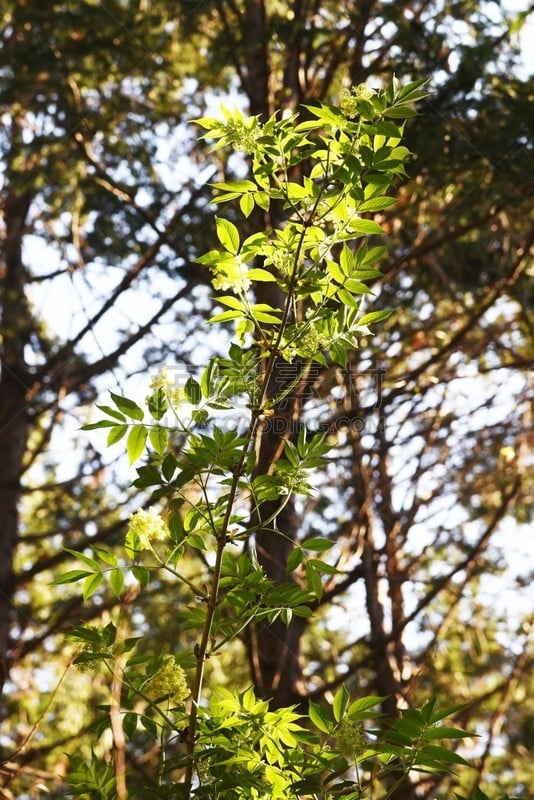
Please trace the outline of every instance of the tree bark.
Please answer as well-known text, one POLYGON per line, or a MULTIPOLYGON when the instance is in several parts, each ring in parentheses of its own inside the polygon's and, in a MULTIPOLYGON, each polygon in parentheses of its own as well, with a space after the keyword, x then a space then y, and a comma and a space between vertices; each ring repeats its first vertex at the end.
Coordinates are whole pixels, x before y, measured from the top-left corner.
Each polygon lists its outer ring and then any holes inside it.
MULTIPOLYGON (((305 625, 303 618, 294 617, 287 627, 279 618, 272 624, 263 623, 255 625, 247 633, 246 640, 253 679, 259 696, 271 699, 274 707, 300 705, 305 694, 305 685, 300 656, 300 642, 305 625)), ((252 515, 251 523, 258 560, 268 577, 278 584, 290 581, 286 570, 287 560, 297 538, 301 523, 292 498, 283 506, 283 497, 264 502, 252 515), (274 515, 274 520, 267 522, 274 515)), ((278 460, 282 457, 286 441, 296 439, 302 404, 308 392, 308 376, 305 370, 300 379, 293 388, 273 409, 273 415, 265 420, 258 433, 254 476, 272 474, 278 460)), ((277 357, 267 391, 267 398, 272 399, 283 394, 303 369, 302 363, 289 363, 277 357)))
POLYGON ((25 293, 25 271, 22 259, 22 239, 31 199, 28 193, 10 192, 6 197, 3 208, 4 228, 4 241, 2 246, 1 281, 1 327, 2 335, 0 393, 0 507, 1 511, 0 532, 0 692, 9 673, 10 649, 10 627, 12 619, 12 598, 14 590, 13 558, 18 536, 20 485, 27 436, 26 397, 28 378, 24 351, 29 341, 30 321, 25 293))
POLYGON ((264 0, 247 0, 243 17, 242 42, 243 40, 246 66, 246 90, 249 100, 250 115, 259 115, 264 122, 271 113, 270 107, 269 74, 269 57, 266 8, 264 0))
MULTIPOLYGON (((302 618, 294 617, 288 627, 279 618, 271 624, 265 622, 253 625, 246 631, 245 638, 252 677, 258 695, 271 700, 273 708, 300 704, 305 694, 305 686, 300 656, 300 643, 305 624, 302 618)), ((265 122, 274 111, 270 83, 268 19, 264 0, 247 0, 242 20, 241 34, 246 68, 245 90, 248 97, 250 113, 265 122)), ((286 571, 287 560, 298 534, 300 523, 292 497, 280 510, 273 521, 264 525, 263 521, 270 518, 282 504, 282 498, 264 503, 251 515, 250 526, 255 532, 250 544, 256 548, 258 560, 268 577, 277 584, 291 580, 286 571)), ((305 375, 298 384, 273 410, 273 416, 266 419, 257 435, 255 476, 270 474, 283 453, 285 442, 294 438, 307 383, 305 375)), ((301 365, 290 364, 277 356, 265 398, 271 400, 283 393, 294 379, 301 365)), ((284 295, 276 284, 266 283, 258 287, 258 301, 278 308, 284 303, 284 295)), ((283 222, 281 210, 274 203, 268 214, 259 211, 250 222, 258 229, 280 226, 283 222)))

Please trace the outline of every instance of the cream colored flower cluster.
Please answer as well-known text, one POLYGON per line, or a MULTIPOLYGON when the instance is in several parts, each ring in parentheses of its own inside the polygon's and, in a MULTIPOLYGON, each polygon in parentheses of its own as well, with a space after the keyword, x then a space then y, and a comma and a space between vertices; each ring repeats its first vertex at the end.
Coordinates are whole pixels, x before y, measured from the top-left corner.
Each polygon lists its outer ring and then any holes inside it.
POLYGON ((134 513, 129 515, 129 519, 130 529, 137 535, 141 549, 150 549, 153 541, 164 541, 168 535, 168 530, 166 524, 158 513, 154 509, 150 508, 146 511, 141 509, 134 513))
POLYGON ((341 753, 355 757, 361 756, 366 751, 368 746, 362 728, 361 724, 355 723, 343 718, 336 731, 336 735, 338 747, 341 753))
MULTIPOLYGON (((169 403, 174 406, 178 406, 185 398, 184 390, 172 384, 168 376, 167 368, 163 367, 159 375, 153 378, 150 384, 151 395, 160 389, 163 391, 169 403)), ((148 400, 150 396, 146 399, 148 400)))
POLYGON ((156 701, 168 696, 171 702, 175 705, 182 704, 190 694, 190 690, 187 684, 185 672, 177 662, 174 655, 166 660, 162 667, 151 677, 147 681, 143 688, 144 694, 152 700, 156 701))
POLYGON ((222 264, 218 271, 212 280, 213 287, 217 290, 226 290, 231 289, 240 292, 246 292, 252 283, 248 277, 248 265, 237 256, 230 264, 222 264))
POLYGON ((359 101, 369 101, 375 93, 367 84, 362 83, 357 86, 353 86, 350 90, 346 89, 341 93, 340 100, 340 108, 345 117, 351 119, 356 117, 360 114, 359 101))
POLYGON ((257 139, 261 134, 262 128, 256 117, 251 117, 247 119, 243 119, 240 115, 236 115, 227 119, 224 125, 225 132, 228 139, 235 148, 249 154, 254 154, 258 148, 257 139))

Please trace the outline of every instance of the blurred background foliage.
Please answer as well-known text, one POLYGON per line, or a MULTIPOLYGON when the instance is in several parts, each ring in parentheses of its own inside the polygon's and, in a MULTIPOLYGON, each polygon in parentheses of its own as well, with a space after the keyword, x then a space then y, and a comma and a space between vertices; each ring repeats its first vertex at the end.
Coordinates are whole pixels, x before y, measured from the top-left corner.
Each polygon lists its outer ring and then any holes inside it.
MULTIPOLYGON (((511 13, 501 2, 348 0, 118 0, 73 1, 3 0, 0 41, 1 179, 0 307, 1 311, 0 450, 0 651, 4 689, 0 715, 0 790, 5 798, 61 797, 66 752, 88 753, 110 677, 70 666, 76 651, 64 633, 82 620, 103 624, 118 613, 115 599, 104 589, 85 605, 74 587, 50 587, 50 581, 73 563, 63 547, 81 551, 90 545, 122 543, 128 514, 148 501, 129 487, 133 476, 101 439, 78 432, 92 418, 91 403, 109 390, 145 396, 152 374, 165 365, 181 382, 228 340, 228 330, 209 335, 203 321, 214 306, 207 274, 193 259, 209 248, 214 229, 209 182, 244 174, 243 158, 207 152, 191 119, 235 104, 262 117, 319 100, 335 102, 342 88, 368 81, 379 86, 395 72, 403 81, 430 76, 431 95, 408 127, 408 143, 415 156, 394 208, 376 216, 391 238, 372 306, 393 308, 394 314, 354 351, 347 371, 320 370, 301 414, 304 424, 328 428, 331 450, 314 501, 292 507, 286 533, 296 541, 319 532, 334 538, 337 575, 325 577, 324 595, 312 621, 293 630, 288 684, 266 687, 267 695, 302 702, 327 696, 343 681, 354 695, 390 695, 393 709, 436 695, 441 703, 466 703, 459 722, 479 734, 468 754, 475 766, 460 777, 466 795, 479 782, 492 800, 507 792, 526 799, 534 780, 534 688, 528 664, 532 656, 531 543, 532 311, 533 83, 518 46, 532 9, 511 13)), ((159 576, 122 608, 131 635, 147 634, 140 646, 146 653, 185 652, 193 646, 196 633, 180 626, 180 586, 159 576)), ((244 644, 210 662, 212 685, 259 683, 244 644)), ((129 754, 134 797, 153 780, 154 752, 141 735, 129 754)), ((409 797, 451 797, 449 778, 423 778, 409 797)), ((288 641, 278 629, 272 641, 277 657, 288 641)), ((206 566, 191 558, 186 567, 197 577, 206 566)), ((104 735, 96 748, 106 758, 111 743, 104 735)), ((252 230, 270 222, 257 216, 246 223, 252 230)))

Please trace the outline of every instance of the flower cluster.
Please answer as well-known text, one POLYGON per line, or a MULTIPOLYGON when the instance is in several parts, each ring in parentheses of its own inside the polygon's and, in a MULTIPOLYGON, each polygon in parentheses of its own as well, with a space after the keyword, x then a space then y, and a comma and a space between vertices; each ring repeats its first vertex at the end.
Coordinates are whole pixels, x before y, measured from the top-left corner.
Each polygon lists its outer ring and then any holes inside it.
POLYGON ((357 86, 353 86, 350 90, 346 89, 341 93, 340 100, 340 108, 345 117, 352 119, 362 114, 363 109, 362 102, 367 103, 371 100, 375 93, 367 84, 362 83, 357 86))
POLYGON ((130 530, 138 537, 140 549, 150 549, 152 541, 162 541, 166 539, 168 535, 168 529, 160 515, 150 508, 146 511, 141 509, 129 516, 130 530))
POLYGON ((163 698, 168 697, 174 705, 178 705, 184 702, 186 698, 190 695, 190 690, 187 684, 185 672, 177 662, 174 655, 166 660, 162 666, 157 670, 155 674, 148 679, 143 688, 144 694, 153 701, 157 701, 163 698))
POLYGON ((102 659, 107 658, 113 658, 113 649, 104 642, 103 632, 101 628, 90 624, 86 624, 82 627, 86 635, 90 635, 91 639, 84 642, 76 658, 75 663, 80 672, 87 672, 99 669, 102 664, 102 659))
POLYGON ((299 352, 306 357, 312 357, 321 352, 328 347, 329 341, 327 336, 325 335, 312 325, 303 326, 303 331, 300 335, 298 340, 299 352))
POLYGON ((343 719, 340 723, 336 731, 337 744, 341 753, 352 756, 356 758, 362 755, 368 748, 367 742, 363 733, 361 724, 351 722, 347 719, 343 719))
POLYGON ((258 148, 257 139, 261 135, 262 129, 257 117, 251 117, 245 120, 240 115, 236 114, 228 117, 224 125, 225 137, 227 141, 233 145, 235 149, 240 150, 248 154, 254 154, 258 148))
POLYGON ((238 256, 218 264, 216 272, 212 280, 213 287, 217 290, 233 290, 237 292, 245 292, 250 288, 251 282, 248 276, 248 267, 238 256))
POLYGON ((153 378, 150 385, 151 394, 146 398, 147 402, 159 389, 164 393, 167 400, 172 406, 177 406, 184 400, 185 396, 183 389, 174 385, 169 378, 167 372, 167 368, 163 367, 159 375, 153 378))
POLYGON ((313 487, 310 486, 308 470, 296 468, 292 465, 285 462, 278 462, 273 471, 273 475, 280 480, 279 492, 283 497, 294 493, 297 494, 309 495, 313 493, 313 487))

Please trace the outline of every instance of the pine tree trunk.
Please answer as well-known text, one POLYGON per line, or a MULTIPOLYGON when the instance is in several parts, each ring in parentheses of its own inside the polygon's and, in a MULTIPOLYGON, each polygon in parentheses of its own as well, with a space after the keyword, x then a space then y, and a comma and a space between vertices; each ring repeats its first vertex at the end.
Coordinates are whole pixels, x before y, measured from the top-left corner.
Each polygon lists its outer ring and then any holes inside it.
MULTIPOLYGON (((301 639, 305 626, 305 620, 294 616, 287 627, 279 618, 270 625, 266 622, 252 625, 247 631, 245 637, 252 677, 258 695, 271 700, 273 707, 298 706, 306 695, 301 659, 301 639)), ((292 581, 286 570, 287 559, 298 536, 301 524, 292 499, 284 505, 283 498, 263 503, 252 516, 250 523, 255 532, 251 543, 255 548, 258 560, 267 575, 276 584, 292 581), (265 525, 261 521, 270 519, 281 505, 283 506, 274 520, 265 525)), ((250 114, 259 116, 264 123, 274 112, 270 81, 269 42, 269 22, 264 0, 247 0, 241 22, 246 70, 244 87, 248 97, 250 114)), ((282 454, 286 439, 295 440, 303 401, 308 391, 306 375, 272 410, 274 415, 267 419, 259 432, 257 441, 255 475, 271 474, 282 454)), ((271 399, 284 393, 302 366, 277 357, 266 398, 271 399)), ((258 211, 249 221, 259 229, 283 225, 283 212, 278 203, 273 203, 268 213, 258 211)), ((275 283, 265 283, 258 286, 257 301, 281 308, 286 298, 275 283)), ((297 92, 292 92, 284 99, 287 105, 298 101, 297 92)))
MULTIPOLYGON (((260 696, 272 699, 274 707, 299 705, 305 694, 304 680, 300 656, 300 642, 304 627, 304 619, 294 616, 288 627, 279 619, 272 624, 257 624, 248 632, 247 643, 252 673, 257 692, 260 696)), ((252 516, 251 525, 255 531, 253 540, 258 559, 268 577, 276 584, 290 581, 286 568, 288 558, 297 539, 301 521, 296 513, 293 498, 286 502, 284 497, 262 503, 252 516)), ((258 433, 256 452, 255 476, 271 474, 283 452, 286 440, 296 440, 302 405, 308 391, 308 379, 306 371, 292 389, 273 409, 273 416, 267 418, 258 433)), ((291 364, 277 357, 267 391, 268 398, 272 399, 284 394, 302 370, 303 365, 297 361, 291 364)))
POLYGON ((28 380, 24 350, 28 343, 30 320, 24 291, 25 283, 25 272, 22 260, 22 239, 30 202, 29 195, 12 192, 6 196, 3 209, 4 231, 4 241, 2 246, 0 282, 2 348, 1 353, 0 398, 0 692, 9 673, 10 652, 10 631, 12 619, 12 600, 14 588, 13 559, 18 537, 20 486, 27 432, 27 414, 25 405, 28 380))

